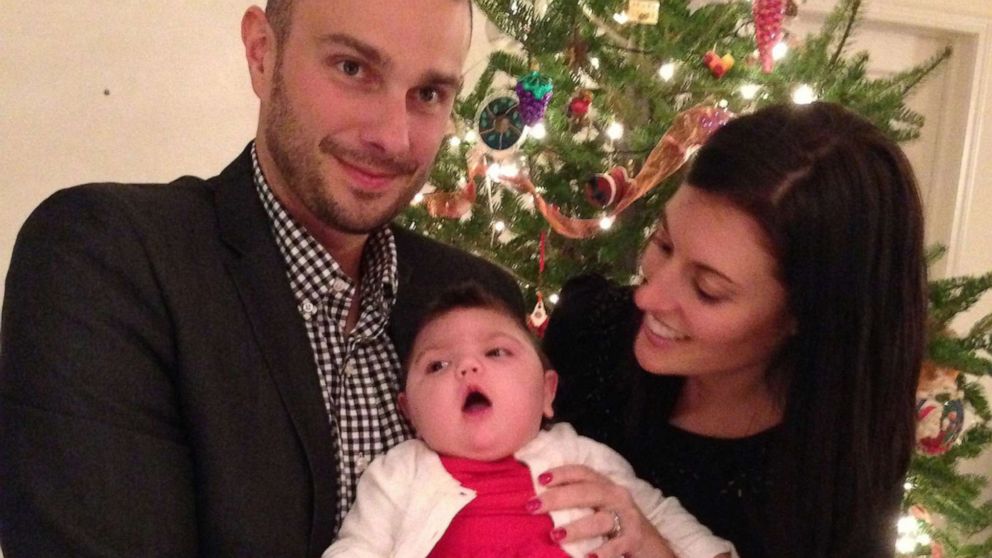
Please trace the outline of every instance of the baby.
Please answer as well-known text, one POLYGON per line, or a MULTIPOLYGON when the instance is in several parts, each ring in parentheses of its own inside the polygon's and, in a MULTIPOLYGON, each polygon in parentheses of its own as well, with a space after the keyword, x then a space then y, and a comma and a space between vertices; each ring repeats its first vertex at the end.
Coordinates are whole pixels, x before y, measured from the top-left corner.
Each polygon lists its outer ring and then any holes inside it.
MULTIPOLYGON (((359 481, 356 502, 344 521, 338 539, 322 557, 541 557, 587 556, 606 541, 602 537, 559 544, 564 532, 558 528, 594 511, 586 508, 535 514, 532 502, 548 481, 541 472, 565 464, 587 465, 627 489, 640 509, 679 557, 705 558, 737 556, 730 543, 713 535, 673 499, 636 477, 627 461, 608 447, 581 436, 565 423, 542 431, 542 423, 553 416, 552 403, 559 380, 523 322, 505 303, 472 284, 444 292, 423 320, 407 361, 405 384, 397 402, 418 433, 418 439, 405 441, 372 462, 359 481)), ((619 517, 614 513, 614 536, 620 528, 619 517)))

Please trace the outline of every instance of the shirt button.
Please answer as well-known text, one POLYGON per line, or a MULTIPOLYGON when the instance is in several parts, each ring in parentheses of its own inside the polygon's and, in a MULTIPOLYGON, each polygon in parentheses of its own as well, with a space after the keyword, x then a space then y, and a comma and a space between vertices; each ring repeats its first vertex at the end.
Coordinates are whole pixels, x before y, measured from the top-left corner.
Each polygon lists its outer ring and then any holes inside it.
POLYGON ((349 287, 348 283, 344 280, 339 278, 334 280, 332 284, 332 288, 335 292, 340 293, 348 289, 349 287))
POLYGON ((357 367, 353 361, 349 361, 344 367, 344 371, 345 375, 350 376, 354 376, 357 372, 357 367))
POLYGON ((313 303, 308 300, 306 300, 300 305, 300 309, 302 313, 309 317, 311 315, 316 311, 316 307, 313 303))

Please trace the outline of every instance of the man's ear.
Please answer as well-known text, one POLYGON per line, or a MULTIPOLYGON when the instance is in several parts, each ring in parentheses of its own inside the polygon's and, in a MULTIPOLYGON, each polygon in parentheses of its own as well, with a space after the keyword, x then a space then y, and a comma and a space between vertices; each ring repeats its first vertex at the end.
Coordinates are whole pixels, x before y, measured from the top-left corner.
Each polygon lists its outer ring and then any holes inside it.
POLYGON ((559 381, 559 377, 556 371, 551 369, 549 369, 544 372, 544 406, 543 413, 546 418, 550 419, 554 417, 553 403, 556 393, 559 381))
POLYGON ((260 100, 264 101, 268 99, 275 70, 276 50, 277 46, 273 30, 269 24, 263 10, 257 6, 252 6, 244 14, 241 24, 241 34, 253 89, 260 100))

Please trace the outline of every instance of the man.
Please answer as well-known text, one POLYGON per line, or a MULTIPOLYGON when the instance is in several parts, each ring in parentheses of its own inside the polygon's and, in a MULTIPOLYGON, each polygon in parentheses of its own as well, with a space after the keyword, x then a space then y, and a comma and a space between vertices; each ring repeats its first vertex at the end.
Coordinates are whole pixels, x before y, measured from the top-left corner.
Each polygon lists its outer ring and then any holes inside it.
POLYGON ((319 556, 332 540, 351 501, 357 477, 372 458, 412 434, 395 409, 396 373, 407 353, 418 318, 433 292, 449 283, 474 277, 522 309, 519 292, 509 276, 491 264, 387 224, 423 185, 446 128, 470 40, 470 5, 464 0, 271 0, 265 11, 250 7, 242 21, 242 35, 253 88, 261 102, 256 140, 219 176, 206 180, 186 176, 168 185, 88 185, 59 192, 37 209, 20 233, 8 275, 0 351, 0 540, 5 556, 319 556))

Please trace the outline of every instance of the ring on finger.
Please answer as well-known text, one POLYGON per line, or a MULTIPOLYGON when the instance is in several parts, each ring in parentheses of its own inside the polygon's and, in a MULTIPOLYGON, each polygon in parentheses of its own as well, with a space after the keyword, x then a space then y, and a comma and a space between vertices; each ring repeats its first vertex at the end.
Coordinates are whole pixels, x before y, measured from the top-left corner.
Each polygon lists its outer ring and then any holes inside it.
POLYGON ((620 514, 614 510, 609 511, 612 515, 613 525, 611 529, 606 534, 606 538, 613 539, 621 535, 623 531, 622 523, 620 514))

